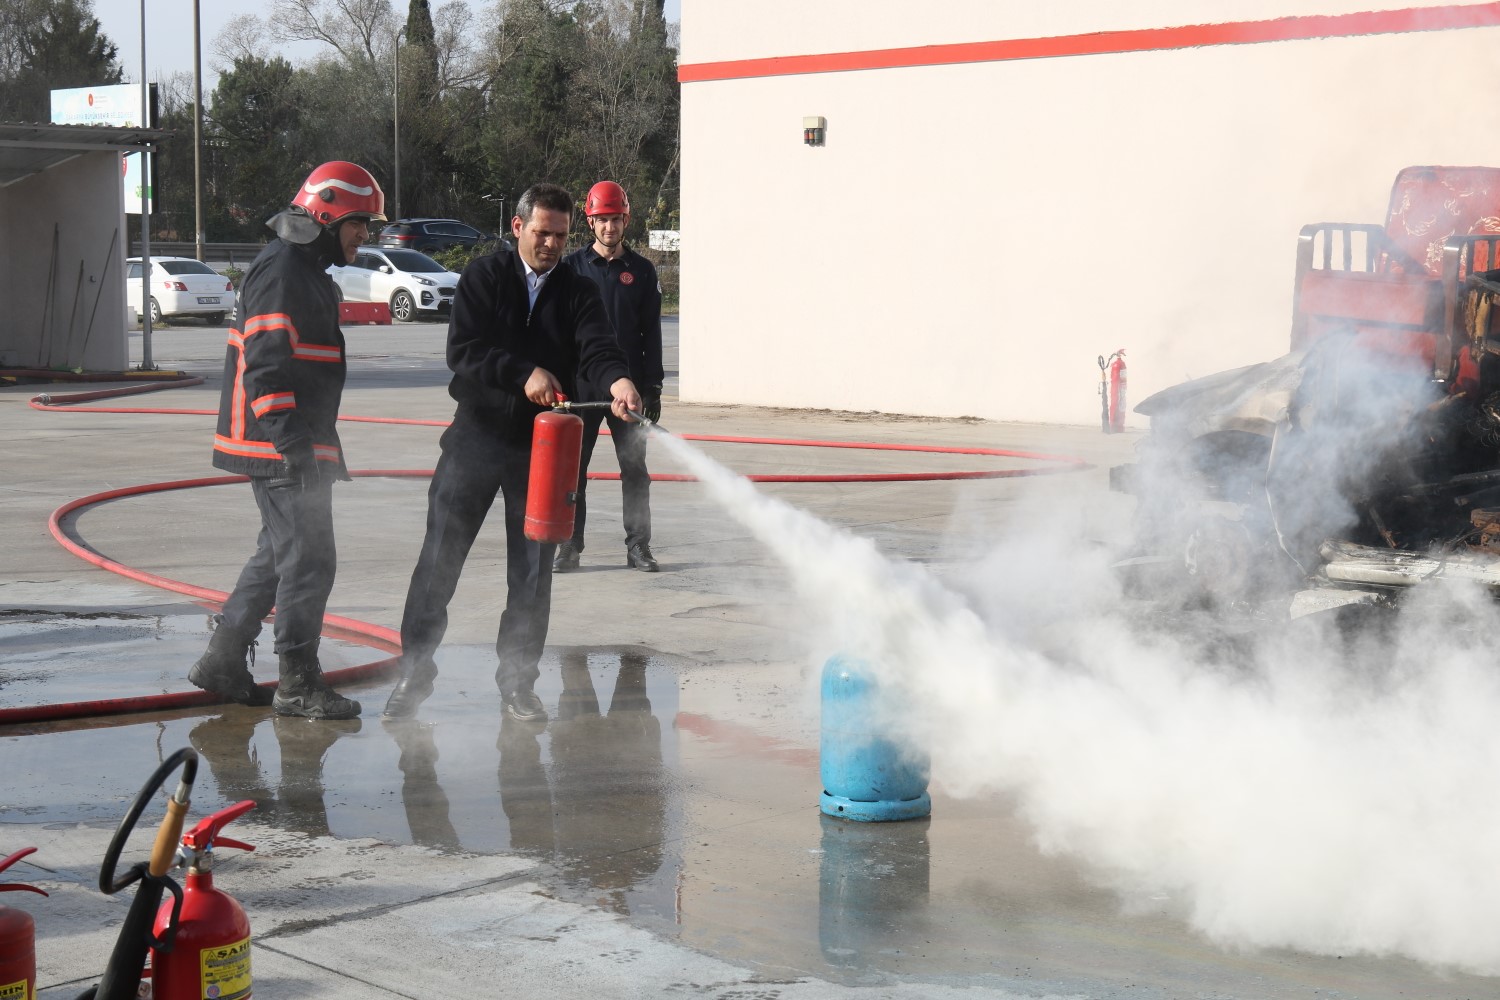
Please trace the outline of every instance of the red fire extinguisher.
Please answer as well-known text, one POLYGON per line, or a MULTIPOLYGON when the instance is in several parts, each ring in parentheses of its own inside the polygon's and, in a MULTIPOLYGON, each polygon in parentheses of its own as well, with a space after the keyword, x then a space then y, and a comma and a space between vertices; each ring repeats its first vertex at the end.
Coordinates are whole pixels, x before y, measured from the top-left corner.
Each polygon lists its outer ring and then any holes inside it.
MULTIPOLYGON (((0 998, 16 998, 20 1000, 33 1000, 35 993, 35 969, 34 920, 28 913, 17 908, 0 906, 0 998)), ((36 848, 28 847, 0 860, 0 873, 22 858, 34 852, 36 848)), ((30 891, 46 896, 46 892, 33 886, 17 883, 0 883, 0 891, 30 891)))
POLYGON ((534 423, 524 529, 526 538, 545 543, 559 543, 572 538, 575 517, 583 422, 577 415, 565 412, 547 411, 537 415, 534 423))
POLYGON ((218 836, 222 827, 255 807, 256 803, 247 799, 207 817, 182 837, 178 856, 188 869, 181 899, 164 902, 158 912, 154 930, 157 941, 169 942, 152 951, 152 995, 155 1000, 248 1000, 252 995, 250 924, 240 903, 214 886, 212 870, 214 846, 253 850, 253 845, 218 836))
POLYGON ((1119 433, 1124 430, 1127 401, 1127 385, 1125 349, 1121 348, 1107 358, 1101 354, 1098 359, 1101 375, 1099 392, 1101 400, 1101 425, 1104 433, 1119 433))

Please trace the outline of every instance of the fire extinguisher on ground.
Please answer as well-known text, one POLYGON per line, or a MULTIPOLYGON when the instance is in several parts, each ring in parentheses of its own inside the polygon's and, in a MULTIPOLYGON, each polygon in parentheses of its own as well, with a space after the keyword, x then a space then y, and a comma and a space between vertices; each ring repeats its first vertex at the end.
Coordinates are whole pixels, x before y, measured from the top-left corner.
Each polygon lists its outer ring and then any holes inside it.
POLYGON ((1099 390, 1101 410, 1101 430, 1105 433, 1119 433, 1123 431, 1125 422, 1127 385, 1125 349, 1121 348, 1106 358, 1103 354, 1097 357, 1100 371, 1100 381, 1099 390))
POLYGON ((255 807, 254 800, 244 800, 207 817, 182 837, 178 858, 187 869, 180 907, 175 900, 164 902, 157 914, 154 930, 156 940, 171 944, 153 949, 151 963, 153 1000, 200 1000, 208 996, 224 1000, 245 1000, 252 996, 250 924, 239 902, 215 887, 212 874, 214 846, 254 851, 253 845, 218 836, 224 826, 255 807))
MULTIPOLYGON (((35 997, 35 926, 33 918, 26 912, 15 907, 0 906, 0 997, 30 1000, 35 997)), ((28 847, 0 860, 0 873, 37 849, 28 847)), ((0 891, 29 891, 45 896, 47 892, 33 886, 17 883, 0 883, 0 891)))

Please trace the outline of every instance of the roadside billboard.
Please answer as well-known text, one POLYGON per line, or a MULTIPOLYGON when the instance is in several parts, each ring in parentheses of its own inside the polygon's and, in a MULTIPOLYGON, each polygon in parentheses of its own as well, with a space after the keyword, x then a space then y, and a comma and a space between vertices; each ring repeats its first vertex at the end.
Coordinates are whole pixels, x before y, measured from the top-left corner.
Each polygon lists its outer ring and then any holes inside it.
MULTIPOLYGON (((82 88, 51 90, 51 123, 58 124, 106 125, 116 127, 139 127, 143 123, 141 89, 138 85, 124 84, 82 88)), ((128 214, 139 214, 141 209, 143 178, 142 161, 148 154, 124 154, 123 163, 123 191, 125 210, 128 214)), ((149 123, 154 124, 156 119, 156 87, 153 83, 150 87, 149 123)), ((152 211, 151 192, 147 190, 147 212, 152 211)))

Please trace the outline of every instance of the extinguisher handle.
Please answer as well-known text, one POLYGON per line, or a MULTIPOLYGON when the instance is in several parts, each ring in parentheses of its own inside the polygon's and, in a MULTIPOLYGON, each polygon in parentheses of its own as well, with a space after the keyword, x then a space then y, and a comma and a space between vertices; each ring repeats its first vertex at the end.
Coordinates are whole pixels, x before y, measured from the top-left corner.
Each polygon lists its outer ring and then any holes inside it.
MULTIPOLYGON (((0 860, 0 871, 4 871, 16 862, 36 851, 36 847, 26 847, 0 860)), ((0 883, 0 892, 7 891, 28 891, 47 896, 47 892, 31 885, 20 883, 0 883)))
POLYGON ((214 848, 231 848, 249 851, 253 851, 256 849, 255 845, 225 837, 219 837, 213 841, 214 848))
POLYGON ((182 837, 183 845, 194 851, 206 851, 216 842, 224 845, 253 850, 253 847, 229 840, 221 840, 218 835, 223 827, 257 806, 255 800, 243 800, 203 819, 190 831, 182 837))
POLYGON ((21 859, 35 852, 38 849, 34 847, 26 847, 0 860, 0 872, 2 872, 21 859))

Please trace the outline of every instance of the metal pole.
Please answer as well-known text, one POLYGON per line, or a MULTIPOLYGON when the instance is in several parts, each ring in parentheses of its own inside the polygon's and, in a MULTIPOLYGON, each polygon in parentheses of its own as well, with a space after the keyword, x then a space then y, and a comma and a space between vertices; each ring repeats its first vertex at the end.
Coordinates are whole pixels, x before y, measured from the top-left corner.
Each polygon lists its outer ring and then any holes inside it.
POLYGON ((394 156, 393 215, 390 217, 394 220, 402 218, 401 207, 400 154, 399 131, 399 101, 400 45, 401 37, 405 30, 404 25, 396 34, 394 48, 393 124, 394 156))
POLYGON ((195 256, 201 262, 204 258, 205 237, 202 210, 202 88, 201 53, 200 0, 194 0, 193 10, 194 58, 194 199, 195 221, 195 256))
MULTIPOLYGON (((149 155, 143 147, 141 154, 141 216, 142 272, 142 371, 155 371, 151 349, 152 326, 150 304, 150 284, 151 266, 150 243, 150 166, 149 155)), ((149 85, 146 74, 146 0, 141 0, 140 6, 141 28, 142 89, 141 118, 143 128, 150 128, 149 109, 149 85)))

